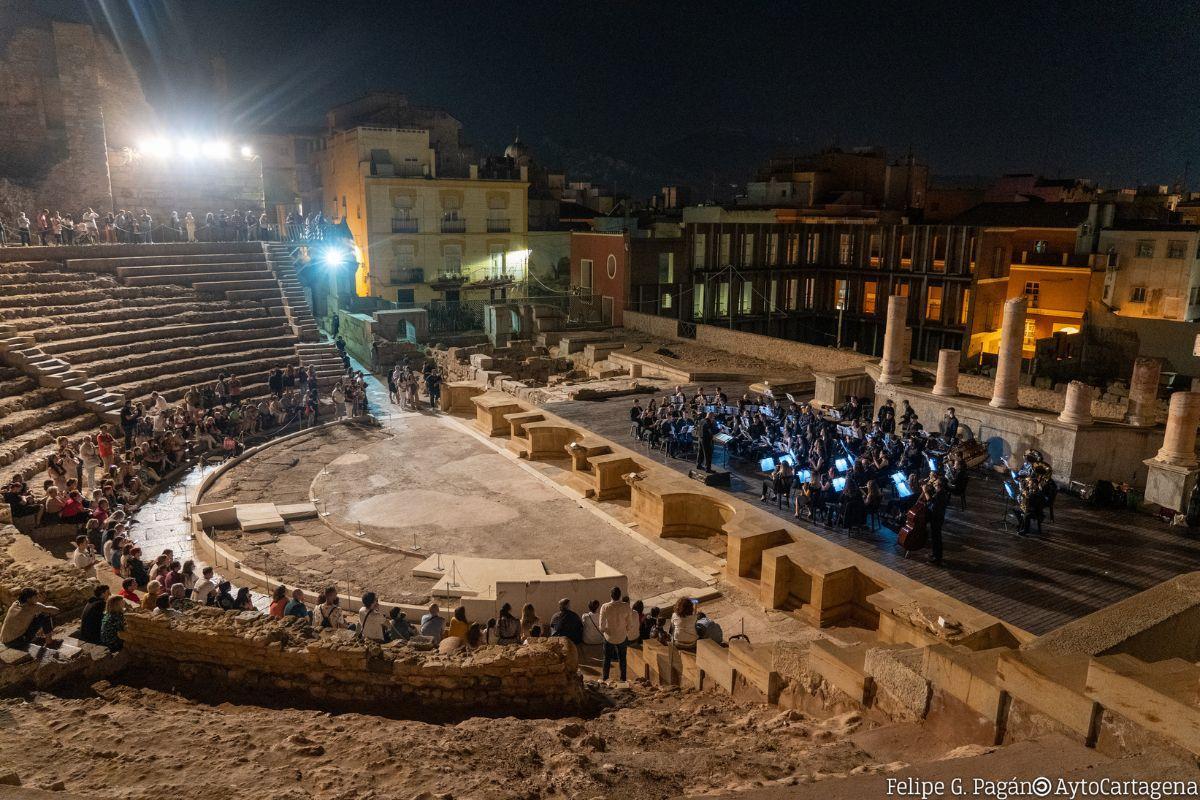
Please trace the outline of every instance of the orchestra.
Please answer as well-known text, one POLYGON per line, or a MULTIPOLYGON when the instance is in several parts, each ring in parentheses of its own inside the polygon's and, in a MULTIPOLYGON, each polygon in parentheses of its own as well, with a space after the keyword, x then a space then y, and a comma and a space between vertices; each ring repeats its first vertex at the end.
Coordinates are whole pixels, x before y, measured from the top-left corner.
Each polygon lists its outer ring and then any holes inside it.
MULTIPOLYGON (((960 439, 958 421, 952 408, 947 409, 941 434, 925 432, 915 410, 904 400, 898 414, 892 399, 882 403, 873 417, 869 403, 852 395, 840 407, 823 409, 809 402, 745 395, 732 405, 721 389, 709 393, 701 386, 690 398, 677 386, 673 394, 660 400, 652 398, 644 408, 636 400, 630 414, 636 437, 674 457, 695 454, 699 468, 711 469, 714 448, 724 448, 726 457, 757 465, 764 477, 760 499, 791 509, 793 516, 852 531, 877 522, 906 535, 900 537, 906 552, 930 544, 933 564, 941 564, 943 524, 952 496, 965 503, 969 470, 986 460, 985 448, 973 439, 960 439)), ((1029 521, 1041 521, 1031 510, 1029 521)))

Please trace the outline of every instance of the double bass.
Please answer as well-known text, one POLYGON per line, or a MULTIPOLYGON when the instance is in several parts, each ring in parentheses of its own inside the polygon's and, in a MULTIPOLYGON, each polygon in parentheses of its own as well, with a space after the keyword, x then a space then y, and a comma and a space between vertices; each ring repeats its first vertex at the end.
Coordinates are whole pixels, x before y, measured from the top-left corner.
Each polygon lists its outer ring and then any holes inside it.
POLYGON ((923 548, 927 545, 928 533, 927 527, 928 519, 928 509, 926 501, 922 495, 907 512, 905 523, 898 532, 897 541, 900 547, 904 549, 906 556, 909 552, 923 548))

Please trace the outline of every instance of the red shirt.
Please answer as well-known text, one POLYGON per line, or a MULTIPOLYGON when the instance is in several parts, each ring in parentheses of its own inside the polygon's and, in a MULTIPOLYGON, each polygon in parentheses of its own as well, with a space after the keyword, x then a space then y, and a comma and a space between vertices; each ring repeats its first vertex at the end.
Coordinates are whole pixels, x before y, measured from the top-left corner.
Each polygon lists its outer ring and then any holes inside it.
POLYGON ((119 595, 128 601, 136 605, 140 605, 140 601, 138 596, 134 591, 123 589, 119 593, 119 595))

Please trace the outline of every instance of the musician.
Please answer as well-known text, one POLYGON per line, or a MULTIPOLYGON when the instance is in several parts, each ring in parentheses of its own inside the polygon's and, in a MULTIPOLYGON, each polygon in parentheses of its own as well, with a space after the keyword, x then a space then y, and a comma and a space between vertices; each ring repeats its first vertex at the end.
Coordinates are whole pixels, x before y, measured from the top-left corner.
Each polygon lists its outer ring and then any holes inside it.
POLYGON ((895 406, 893 400, 889 399, 879 408, 877 415, 877 423, 881 431, 886 434, 894 433, 895 429, 895 406))
POLYGON ((944 438, 949 445, 953 445, 957 440, 959 425, 959 421, 955 414, 955 409, 949 406, 944 413, 944 438))
POLYGON ((696 427, 697 453, 697 468, 712 473, 712 461, 714 446, 714 437, 717 431, 717 424, 715 414, 709 412, 699 422, 696 427))
POLYGON ((1044 515, 1044 497, 1032 476, 1026 476, 1019 479, 1017 502, 1018 514, 1021 520, 1021 526, 1018 532, 1022 537, 1029 534, 1031 521, 1036 521, 1039 536, 1042 532, 1042 522, 1044 515))
POLYGON ((908 400, 902 400, 902 410, 900 418, 900 425, 903 432, 908 433, 910 428, 918 421, 918 415, 912 408, 908 400))
POLYGON ((793 478, 793 472, 791 467, 787 462, 779 461, 771 474, 770 479, 762 482, 762 493, 760 499, 763 503, 767 501, 769 493, 772 493, 774 498, 786 497, 790 494, 793 478))
POLYGON ((949 488, 944 480, 938 474, 932 474, 923 491, 929 510, 929 529, 931 549, 930 563, 939 566, 943 564, 942 557, 943 552, 942 529, 950 497, 949 488))

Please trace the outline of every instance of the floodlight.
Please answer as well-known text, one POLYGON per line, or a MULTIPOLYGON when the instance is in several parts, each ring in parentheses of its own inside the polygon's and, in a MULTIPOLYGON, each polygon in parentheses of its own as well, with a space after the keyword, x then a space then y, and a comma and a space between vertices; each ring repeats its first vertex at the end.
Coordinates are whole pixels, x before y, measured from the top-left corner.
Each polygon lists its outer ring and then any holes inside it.
POLYGON ((252 158, 254 154, 252 149, 250 145, 245 144, 240 147, 240 153, 242 157, 247 159, 252 158))

